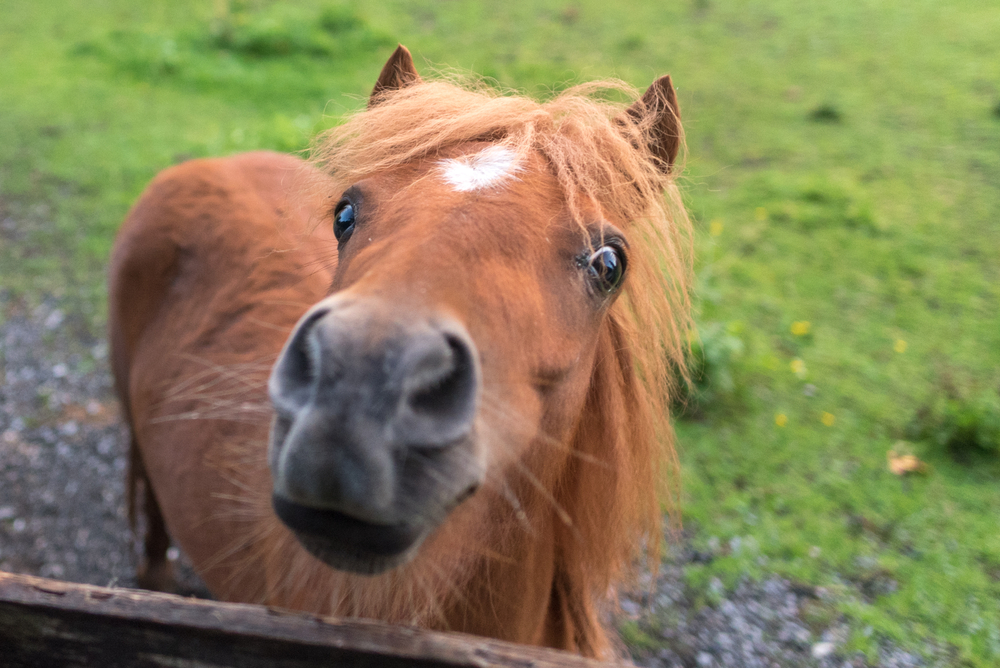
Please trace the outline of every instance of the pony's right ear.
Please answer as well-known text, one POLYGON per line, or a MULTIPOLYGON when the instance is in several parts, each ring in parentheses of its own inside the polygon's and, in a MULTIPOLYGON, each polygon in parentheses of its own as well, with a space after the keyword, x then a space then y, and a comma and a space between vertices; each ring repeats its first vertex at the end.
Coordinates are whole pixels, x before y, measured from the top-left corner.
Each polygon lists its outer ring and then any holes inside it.
POLYGON ((370 96, 368 107, 370 108, 378 104, 384 93, 402 88, 420 82, 421 78, 417 72, 411 55, 407 48, 400 44, 390 57, 384 66, 370 96))
POLYGON ((642 129, 644 141, 652 154, 659 162, 663 173, 670 173, 678 153, 682 140, 681 118, 678 101, 669 75, 665 75, 656 80, 647 90, 642 97, 626 110, 619 122, 623 123, 629 121, 642 129))

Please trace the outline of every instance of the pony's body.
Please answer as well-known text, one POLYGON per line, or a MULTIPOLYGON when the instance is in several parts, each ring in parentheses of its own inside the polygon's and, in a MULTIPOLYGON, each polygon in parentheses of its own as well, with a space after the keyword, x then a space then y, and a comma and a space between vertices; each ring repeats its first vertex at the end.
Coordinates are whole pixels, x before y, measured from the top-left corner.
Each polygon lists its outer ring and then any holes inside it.
MULTIPOLYGON (((192 161, 163 172, 149 187, 119 233, 116 252, 111 264, 111 325, 112 363, 133 433, 133 472, 149 480, 170 480, 146 500, 177 511, 167 514, 170 533, 202 568, 229 550, 247 526, 239 521, 248 511, 238 504, 227 511, 227 499, 241 494, 231 473, 210 462, 224 463, 235 443, 266 443, 269 421, 263 383, 286 336, 305 308, 324 296, 331 280, 323 244, 295 243, 313 234, 320 243, 330 234, 327 228, 316 228, 309 203, 289 202, 289 187, 308 167, 296 158, 270 153, 252 153, 225 159, 192 161), (164 444, 159 447, 136 448, 145 443, 164 444)), ((226 599, 243 586, 229 580, 232 571, 210 568, 199 571, 211 590, 226 599)), ((239 472, 241 478, 269 485, 263 458, 239 472)), ((161 574, 147 574, 154 579, 143 584, 157 588, 169 586, 161 574)), ((260 574, 259 563, 249 569, 260 574)))
MULTIPOLYGON (((146 483, 147 563, 143 584, 169 587, 164 526, 190 557, 209 588, 220 598, 456 630, 599 655, 609 652, 598 605, 644 539, 657 541, 657 388, 667 355, 676 356, 685 313, 670 312, 670 300, 636 284, 659 270, 637 247, 650 239, 633 235, 629 252, 629 307, 612 305, 620 288, 601 272, 613 264, 635 215, 658 215, 649 200, 654 169, 622 157, 610 162, 625 175, 624 196, 606 201, 588 187, 567 196, 566 183, 593 178, 576 162, 530 142, 503 141, 514 130, 487 126, 389 154, 329 176, 294 158, 264 152, 188 163, 164 171, 148 188, 120 231, 111 267, 110 325, 115 376, 133 432, 133 481, 146 483), (315 527, 344 527, 343 536, 360 536, 358 547, 339 544, 348 540, 315 527), (643 324, 654 351, 637 350, 643 324), (269 389, 277 411, 274 420, 264 384, 274 365, 269 389), (635 212, 619 203, 641 196, 635 212), (337 239, 324 217, 337 217, 337 239), (634 313, 653 305, 653 318, 634 313)), ((415 109, 428 105, 408 54, 402 49, 386 64, 367 116, 393 113, 392 91, 415 109)), ((668 133, 639 158, 670 167, 680 134, 671 88, 668 133)), ((383 145, 372 125, 351 130, 362 138, 331 148, 332 159, 348 162, 383 145)), ((640 129, 623 137, 633 147, 650 126, 639 121, 660 97, 628 111, 640 129)), ((671 280, 682 308, 686 273, 673 247, 665 266, 682 270, 671 280)), ((682 210, 672 230, 652 230, 670 243, 684 223, 682 210)), ((593 144, 614 141, 615 120, 593 144)), ((455 113, 470 100, 455 99, 455 113)))

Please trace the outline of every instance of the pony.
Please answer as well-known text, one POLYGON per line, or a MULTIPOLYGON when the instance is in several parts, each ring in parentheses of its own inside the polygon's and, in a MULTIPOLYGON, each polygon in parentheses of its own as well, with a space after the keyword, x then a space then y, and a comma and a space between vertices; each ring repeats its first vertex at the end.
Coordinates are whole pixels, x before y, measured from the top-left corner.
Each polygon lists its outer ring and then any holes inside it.
POLYGON ((690 229, 675 180, 683 138, 677 101, 669 76, 657 79, 642 96, 616 81, 578 85, 542 102, 479 85, 419 77, 410 53, 401 45, 385 64, 366 107, 318 139, 311 160, 265 152, 183 162, 158 174, 130 211, 116 238, 109 273, 109 336, 114 377, 131 435, 129 490, 131 518, 145 528, 139 586, 168 590, 173 580, 166 549, 176 540, 214 596, 221 599, 451 630, 610 658, 617 651, 605 626, 614 588, 645 555, 655 560, 676 464, 666 407, 683 361, 689 315, 690 229))

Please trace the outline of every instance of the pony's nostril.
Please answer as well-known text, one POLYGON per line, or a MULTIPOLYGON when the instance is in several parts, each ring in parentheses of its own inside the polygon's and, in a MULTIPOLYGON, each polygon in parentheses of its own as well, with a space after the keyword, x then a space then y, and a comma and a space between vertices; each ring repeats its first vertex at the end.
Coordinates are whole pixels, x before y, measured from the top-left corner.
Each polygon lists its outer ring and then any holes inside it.
POLYGON ((413 367, 405 398, 410 415, 415 421, 410 435, 417 443, 424 442, 429 445, 444 444, 466 435, 474 415, 477 385, 475 364, 471 344, 462 337, 451 333, 444 333, 435 350, 425 352, 422 359, 413 367))
POLYGON ((308 334, 297 338, 294 345, 289 349, 283 370, 282 378, 289 386, 307 386, 311 384, 317 373, 310 349, 311 344, 308 334))
POLYGON ((319 372, 314 328, 319 320, 325 315, 327 311, 317 311, 299 324, 276 362, 268 384, 270 395, 275 408, 286 413, 297 411, 307 403, 319 372))
POLYGON ((413 388, 409 398, 409 405, 417 413, 447 415, 461 409, 472 387, 471 382, 473 378, 470 355, 463 342, 454 336, 446 335, 445 337, 450 355, 445 358, 446 365, 439 369, 440 375, 426 379, 426 383, 423 387, 413 388))

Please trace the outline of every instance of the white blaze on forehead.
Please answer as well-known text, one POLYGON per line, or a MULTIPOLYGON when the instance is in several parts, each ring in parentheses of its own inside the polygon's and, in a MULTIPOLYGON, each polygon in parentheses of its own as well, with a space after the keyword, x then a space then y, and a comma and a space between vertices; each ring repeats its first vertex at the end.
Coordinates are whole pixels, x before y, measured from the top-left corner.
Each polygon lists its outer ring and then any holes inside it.
POLYGON ((479 152, 458 158, 441 160, 439 164, 443 178, 457 191, 465 192, 497 187, 521 170, 516 153, 510 149, 502 146, 491 146, 479 152))

